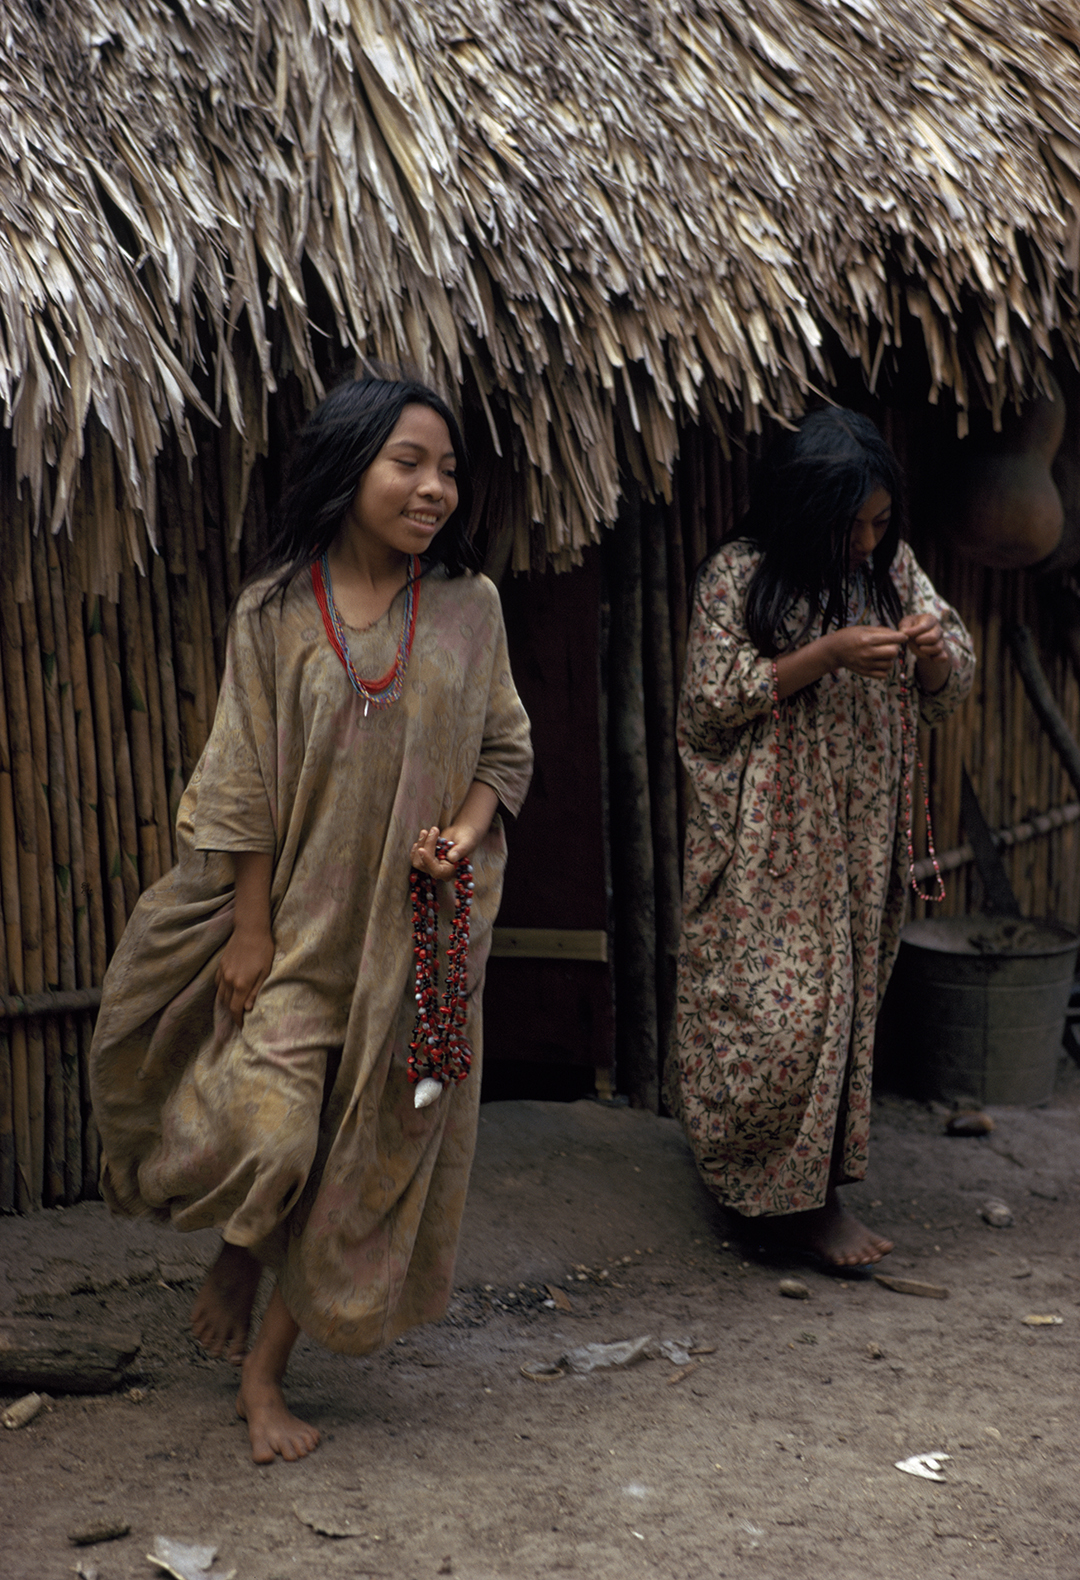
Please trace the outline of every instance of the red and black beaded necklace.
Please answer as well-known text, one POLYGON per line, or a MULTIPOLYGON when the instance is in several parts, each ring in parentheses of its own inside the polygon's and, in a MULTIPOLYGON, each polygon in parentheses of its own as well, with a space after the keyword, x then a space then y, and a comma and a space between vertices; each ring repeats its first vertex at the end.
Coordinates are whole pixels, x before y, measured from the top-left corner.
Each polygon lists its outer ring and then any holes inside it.
MULTIPOLYGON (((470 910, 474 886, 472 865, 466 858, 457 862, 454 879, 455 908, 450 930, 445 992, 439 996, 438 925, 437 883, 435 877, 414 868, 410 874, 412 901, 417 1016, 412 1036, 408 1064, 409 1080, 415 1085, 414 1107, 422 1108, 437 1100, 445 1086, 465 1080, 471 1067, 471 1050, 463 1031, 467 1016, 469 929, 470 910)), ((442 861, 451 847, 449 840, 438 840, 435 855, 442 861)))

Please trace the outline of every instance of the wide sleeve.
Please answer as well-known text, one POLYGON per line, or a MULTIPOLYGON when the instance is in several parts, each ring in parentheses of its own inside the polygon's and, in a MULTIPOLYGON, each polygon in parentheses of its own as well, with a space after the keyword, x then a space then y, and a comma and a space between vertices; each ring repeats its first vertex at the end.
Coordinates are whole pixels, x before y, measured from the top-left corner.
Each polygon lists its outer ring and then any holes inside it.
POLYGON ((273 609, 260 610, 254 596, 248 594, 236 611, 229 632, 225 669, 212 731, 193 781, 195 804, 193 819, 194 849, 209 851, 275 853, 277 845, 276 808, 276 719, 274 645, 275 617, 273 609))
POLYGON ((692 751, 707 750, 719 731, 735 729, 768 712, 772 706, 773 661, 759 653, 747 635, 743 612, 746 585, 752 568, 745 547, 737 544, 722 550, 703 568, 696 584, 679 713, 679 741, 692 751))
POLYGON ((931 613, 938 619, 952 662, 952 671, 944 686, 932 694, 919 689, 919 711, 922 722, 933 727, 951 714, 970 692, 974 677, 976 658, 971 638, 957 611, 940 596, 906 544, 901 544, 897 557, 898 583, 905 615, 931 613))
POLYGON ((533 757, 529 720, 515 687, 510 668, 505 629, 496 589, 492 585, 491 669, 481 748, 474 778, 494 789, 502 806, 516 817, 520 811, 532 777, 533 757))

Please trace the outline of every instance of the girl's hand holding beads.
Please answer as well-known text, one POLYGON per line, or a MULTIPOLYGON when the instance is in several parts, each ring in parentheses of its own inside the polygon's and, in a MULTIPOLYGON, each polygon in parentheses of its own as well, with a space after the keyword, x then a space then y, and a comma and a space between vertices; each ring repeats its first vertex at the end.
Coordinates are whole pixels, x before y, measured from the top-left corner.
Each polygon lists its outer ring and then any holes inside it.
POLYGON ((474 781, 460 807, 452 824, 443 830, 436 827, 421 830, 411 852, 411 865, 443 882, 453 876, 456 864, 463 859, 469 859, 489 830, 498 806, 498 797, 494 789, 481 781, 474 781), (445 860, 435 857, 436 843, 441 839, 449 840, 451 847, 445 860))
POLYGON ((411 852, 411 865, 419 870, 430 874, 441 882, 453 877, 456 865, 462 859, 470 859, 486 831, 459 821, 442 830, 437 827, 422 830, 411 852), (449 840, 451 847, 445 859, 438 858, 435 853, 438 840, 449 840))
POLYGON ((238 1028, 242 1026, 245 1013, 253 1008, 258 993, 272 966, 275 950, 273 938, 269 932, 235 930, 225 948, 216 975, 217 998, 228 1010, 238 1028))
POLYGON ((906 643, 906 637, 898 631, 888 627, 857 625, 830 631, 822 640, 828 647, 833 669, 844 668, 863 676, 874 678, 887 678, 906 643))
POLYGON ((454 839, 455 830, 451 828, 444 831, 434 826, 427 829, 421 829, 417 840, 411 849, 411 865, 418 870, 429 874, 439 881, 445 881, 453 877, 456 859, 460 859, 460 854, 471 854, 471 850, 464 852, 456 852, 452 849, 448 854, 454 856, 454 860, 438 858, 435 854, 437 842, 441 839, 454 839))
POLYGON ((908 644, 917 659, 937 660, 949 657, 940 623, 932 613, 917 614, 901 618, 898 629, 907 639, 908 644))
POLYGON ((948 681, 952 670, 952 658, 939 621, 932 613, 905 616, 900 622, 899 627, 916 659, 916 668, 920 684, 925 691, 932 694, 942 689, 948 681))

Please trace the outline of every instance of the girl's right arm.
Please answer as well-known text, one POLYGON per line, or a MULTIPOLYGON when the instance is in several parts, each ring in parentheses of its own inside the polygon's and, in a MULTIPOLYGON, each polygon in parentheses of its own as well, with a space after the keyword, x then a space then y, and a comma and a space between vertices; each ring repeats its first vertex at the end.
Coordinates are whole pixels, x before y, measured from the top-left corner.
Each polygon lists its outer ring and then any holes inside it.
POLYGON ((233 932, 224 952, 216 974, 217 997, 229 1012, 238 1027, 242 1025, 244 1014, 254 1006, 256 997, 271 968, 275 948, 271 930, 270 893, 274 857, 270 852, 229 852, 234 863, 235 881, 235 916, 233 932))

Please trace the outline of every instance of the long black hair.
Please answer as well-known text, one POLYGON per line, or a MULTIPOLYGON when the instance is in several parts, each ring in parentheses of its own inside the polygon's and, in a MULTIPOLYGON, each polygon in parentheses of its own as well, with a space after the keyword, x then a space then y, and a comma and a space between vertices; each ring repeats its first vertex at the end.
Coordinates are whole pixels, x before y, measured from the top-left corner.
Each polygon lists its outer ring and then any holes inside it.
POLYGON ((446 422, 456 462, 458 505, 423 557, 424 568, 440 563, 452 577, 477 568, 479 561, 469 537, 472 496, 468 457, 461 429, 450 407, 437 392, 413 378, 369 375, 339 385, 314 409, 298 436, 277 513, 276 529, 269 548, 246 581, 248 585, 272 572, 277 572, 260 601, 263 608, 278 593, 283 597, 290 583, 330 547, 354 499, 362 477, 386 443, 408 404, 428 407, 446 422))
POLYGON ((822 632, 844 623, 851 578, 848 558, 851 527, 861 504, 880 486, 893 497, 891 522, 871 561, 871 597, 882 624, 897 625, 903 610, 889 571, 900 539, 902 479, 898 463, 876 426, 865 416, 833 406, 806 416, 794 431, 787 432, 763 464, 752 495, 751 510, 742 535, 763 551, 746 593, 745 619, 749 636, 761 654, 770 657, 799 645, 822 610, 822 632), (808 613, 801 630, 793 637, 785 631, 785 621, 801 598, 808 601, 808 613))

